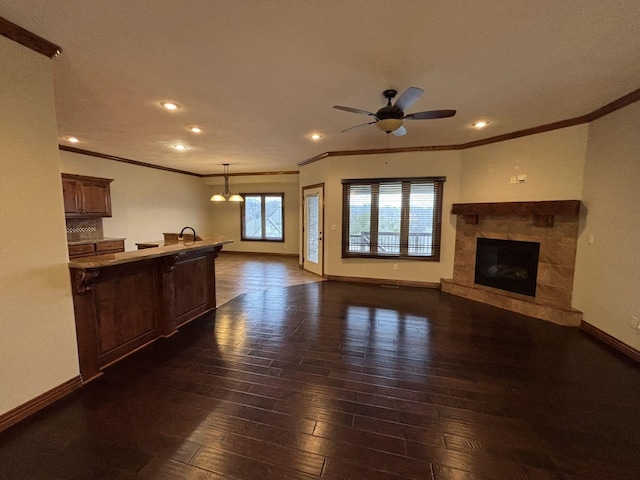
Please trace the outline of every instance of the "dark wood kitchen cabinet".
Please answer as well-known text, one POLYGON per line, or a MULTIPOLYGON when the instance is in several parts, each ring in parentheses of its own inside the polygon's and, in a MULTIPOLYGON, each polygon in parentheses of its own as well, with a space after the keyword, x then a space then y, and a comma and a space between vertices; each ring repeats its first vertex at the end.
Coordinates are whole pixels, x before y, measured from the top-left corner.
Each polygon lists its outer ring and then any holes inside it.
POLYGON ((194 242, 189 245, 177 245, 133 252, 123 255, 88 257, 70 261, 70 267, 79 357, 80 370, 84 383, 98 377, 107 366, 162 337, 170 337, 182 326, 216 308, 215 259, 223 245, 230 242, 225 239, 194 242))
POLYGON ((72 259, 95 255, 95 249, 96 243, 86 243, 88 244, 70 245, 68 246, 69 258, 72 259))
POLYGON ((111 217, 111 209, 110 186, 112 179, 67 174, 63 173, 62 178, 63 197, 66 217, 71 218, 111 217))
POLYGON ((98 255, 125 252, 124 239, 102 239, 93 241, 89 240, 80 242, 75 242, 68 246, 69 258, 74 259, 98 255))

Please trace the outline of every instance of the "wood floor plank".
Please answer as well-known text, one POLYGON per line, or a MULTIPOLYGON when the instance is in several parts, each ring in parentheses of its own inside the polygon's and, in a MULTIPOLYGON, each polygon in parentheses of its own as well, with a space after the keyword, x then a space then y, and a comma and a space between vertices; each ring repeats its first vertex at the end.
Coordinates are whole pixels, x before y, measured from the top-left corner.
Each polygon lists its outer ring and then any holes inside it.
POLYGON ((221 299, 218 310, 182 328, 178 334, 155 344, 108 368, 100 379, 0 434, 0 480, 122 479, 265 480, 275 479, 566 480, 634 480, 640 470, 640 367, 572 328, 562 327, 430 290, 410 288, 387 289, 371 284, 327 282, 298 268, 297 259, 222 254, 219 260, 221 299))

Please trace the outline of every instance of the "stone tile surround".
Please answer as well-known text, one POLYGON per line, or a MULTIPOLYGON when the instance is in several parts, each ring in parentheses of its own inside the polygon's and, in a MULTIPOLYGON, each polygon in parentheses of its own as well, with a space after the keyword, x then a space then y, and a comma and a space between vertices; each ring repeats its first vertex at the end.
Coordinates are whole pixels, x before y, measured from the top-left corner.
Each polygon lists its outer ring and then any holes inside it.
POLYGON ((579 215, 555 215, 552 227, 536 226, 533 215, 495 215, 487 214, 478 216, 478 224, 467 223, 464 215, 457 215, 457 226, 453 279, 442 279, 441 291, 563 325, 578 326, 583 314, 571 307, 577 242, 579 230, 579 215), (474 283, 476 244, 479 237, 499 239, 536 242, 540 242, 540 253, 536 291, 536 297, 531 297, 480 285, 474 283))

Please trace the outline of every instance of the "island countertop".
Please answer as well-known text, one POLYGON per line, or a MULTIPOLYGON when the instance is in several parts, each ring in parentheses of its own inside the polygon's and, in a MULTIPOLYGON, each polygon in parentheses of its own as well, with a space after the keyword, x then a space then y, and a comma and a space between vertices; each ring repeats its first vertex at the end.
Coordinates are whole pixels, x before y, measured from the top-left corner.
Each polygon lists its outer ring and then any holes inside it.
POLYGON ((179 328, 216 308, 215 260, 223 246, 233 241, 218 234, 211 234, 202 239, 182 241, 172 240, 154 248, 75 259, 69 262, 79 356, 80 372, 84 383, 97 377, 110 365, 160 338, 165 338, 176 334, 179 328))
POLYGON ((209 249, 232 243, 232 240, 217 234, 212 234, 201 240, 184 242, 180 241, 174 244, 165 244, 161 246, 141 250, 99 255, 90 257, 85 257, 74 259, 69 262, 69 267, 73 269, 92 269, 106 267, 166 256, 176 254, 181 255, 201 249, 209 249))

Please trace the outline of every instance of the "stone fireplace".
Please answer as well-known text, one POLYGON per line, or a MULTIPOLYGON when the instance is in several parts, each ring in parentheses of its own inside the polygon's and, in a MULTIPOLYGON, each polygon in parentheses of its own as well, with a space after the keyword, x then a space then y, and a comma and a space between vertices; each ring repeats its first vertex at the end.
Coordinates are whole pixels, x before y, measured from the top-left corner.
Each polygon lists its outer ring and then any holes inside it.
POLYGON ((457 214, 457 228, 453 279, 442 279, 442 291, 559 324, 578 326, 583 314, 571 307, 576 251, 579 226, 579 216, 580 200, 565 201, 517 202, 462 204, 454 204, 452 213, 457 214))

